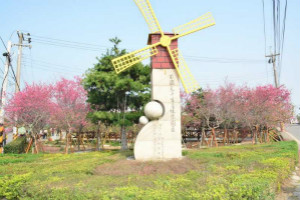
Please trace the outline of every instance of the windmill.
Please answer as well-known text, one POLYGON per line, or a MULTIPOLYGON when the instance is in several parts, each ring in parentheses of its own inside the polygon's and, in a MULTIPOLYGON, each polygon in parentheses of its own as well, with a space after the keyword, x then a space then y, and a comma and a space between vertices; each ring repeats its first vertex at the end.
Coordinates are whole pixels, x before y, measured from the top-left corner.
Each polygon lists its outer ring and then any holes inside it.
MULTIPOLYGON (((203 15, 183 25, 177 27, 173 29, 173 33, 167 33, 163 32, 150 3, 149 0, 134 0, 145 19, 151 31, 148 41, 148 46, 144 48, 111 60, 117 74, 146 59, 151 57, 152 72, 151 76, 152 94, 152 101, 145 106, 145 115, 153 121, 147 123, 139 133, 135 145, 135 158, 142 160, 152 159, 181 158, 181 137, 180 106, 180 95, 179 78, 186 93, 190 93, 195 91, 200 88, 179 50, 177 40, 179 38, 209 27, 215 25, 214 18, 210 12, 203 15)), ((148 119, 145 116, 143 122, 146 123, 148 119)))

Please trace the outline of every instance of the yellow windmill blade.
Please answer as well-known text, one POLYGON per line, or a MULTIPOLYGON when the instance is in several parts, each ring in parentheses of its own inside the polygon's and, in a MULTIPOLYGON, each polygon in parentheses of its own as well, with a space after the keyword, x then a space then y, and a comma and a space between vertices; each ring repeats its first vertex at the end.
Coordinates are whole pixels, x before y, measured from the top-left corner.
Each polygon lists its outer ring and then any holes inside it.
POLYGON ((177 27, 173 29, 173 33, 176 34, 178 35, 173 38, 175 39, 192 33, 209 27, 215 25, 215 21, 211 13, 209 12, 205 14, 194 20, 190 21, 190 22, 183 25, 177 27))
POLYGON ((149 0, 134 0, 139 9, 144 17, 152 33, 160 32, 163 36, 163 32, 157 19, 150 3, 149 0))
POLYGON ((178 48, 171 50, 169 46, 167 48, 171 58, 173 62, 177 72, 181 80, 181 81, 186 93, 191 93, 199 89, 200 87, 198 83, 191 72, 186 63, 181 53, 180 53, 178 48))
POLYGON ((119 73, 136 64, 152 56, 157 54, 158 52, 156 45, 152 45, 144 48, 130 53, 120 57, 113 59, 112 62, 115 69, 116 73, 119 73))

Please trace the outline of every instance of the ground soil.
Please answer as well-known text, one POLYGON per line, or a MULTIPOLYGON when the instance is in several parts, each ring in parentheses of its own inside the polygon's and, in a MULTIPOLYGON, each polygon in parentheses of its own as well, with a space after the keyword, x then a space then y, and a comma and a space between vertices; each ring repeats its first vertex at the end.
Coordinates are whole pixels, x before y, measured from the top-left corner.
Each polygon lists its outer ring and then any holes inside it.
MULTIPOLYGON (((275 200, 299 200, 299 196, 294 194, 294 191, 295 193, 297 186, 298 188, 300 183, 295 182, 292 178, 288 178, 290 179, 285 180, 282 185, 280 191, 276 196, 275 200)), ((300 175, 300 163, 298 163, 297 170, 295 172, 299 177, 300 175)), ((298 152, 299 160, 300 162, 300 151, 298 152)))
POLYGON ((60 153, 61 152, 61 148, 60 147, 50 146, 44 145, 43 148, 44 152, 51 153, 60 153))
POLYGON ((99 175, 139 175, 162 174, 183 174, 191 170, 194 170, 200 167, 198 162, 188 158, 183 158, 179 160, 177 159, 166 161, 160 161, 142 162, 134 160, 119 160, 114 163, 110 163, 99 166, 96 168, 94 174, 99 175))

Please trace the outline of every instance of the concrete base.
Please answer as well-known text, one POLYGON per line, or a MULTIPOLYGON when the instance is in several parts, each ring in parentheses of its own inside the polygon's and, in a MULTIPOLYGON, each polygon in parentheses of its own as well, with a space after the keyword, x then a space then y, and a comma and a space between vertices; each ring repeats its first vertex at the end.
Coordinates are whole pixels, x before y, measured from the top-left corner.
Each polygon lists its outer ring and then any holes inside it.
POLYGON ((177 158, 182 158, 181 139, 181 112, 180 95, 179 80, 175 69, 152 69, 152 100, 157 101, 163 104, 164 108, 164 115, 160 119, 152 121, 145 125, 139 133, 136 140, 135 144, 134 153, 136 160, 163 160, 177 158))

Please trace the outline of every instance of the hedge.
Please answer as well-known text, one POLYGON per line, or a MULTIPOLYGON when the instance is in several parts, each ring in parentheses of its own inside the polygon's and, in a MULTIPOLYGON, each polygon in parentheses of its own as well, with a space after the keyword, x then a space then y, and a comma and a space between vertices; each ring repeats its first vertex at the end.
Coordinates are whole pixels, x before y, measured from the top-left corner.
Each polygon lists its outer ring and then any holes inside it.
POLYGON ((19 137, 15 140, 8 144, 4 146, 4 153, 12 153, 17 154, 24 153, 25 151, 26 146, 27 142, 26 141, 26 137, 21 137, 23 136, 19 137))

